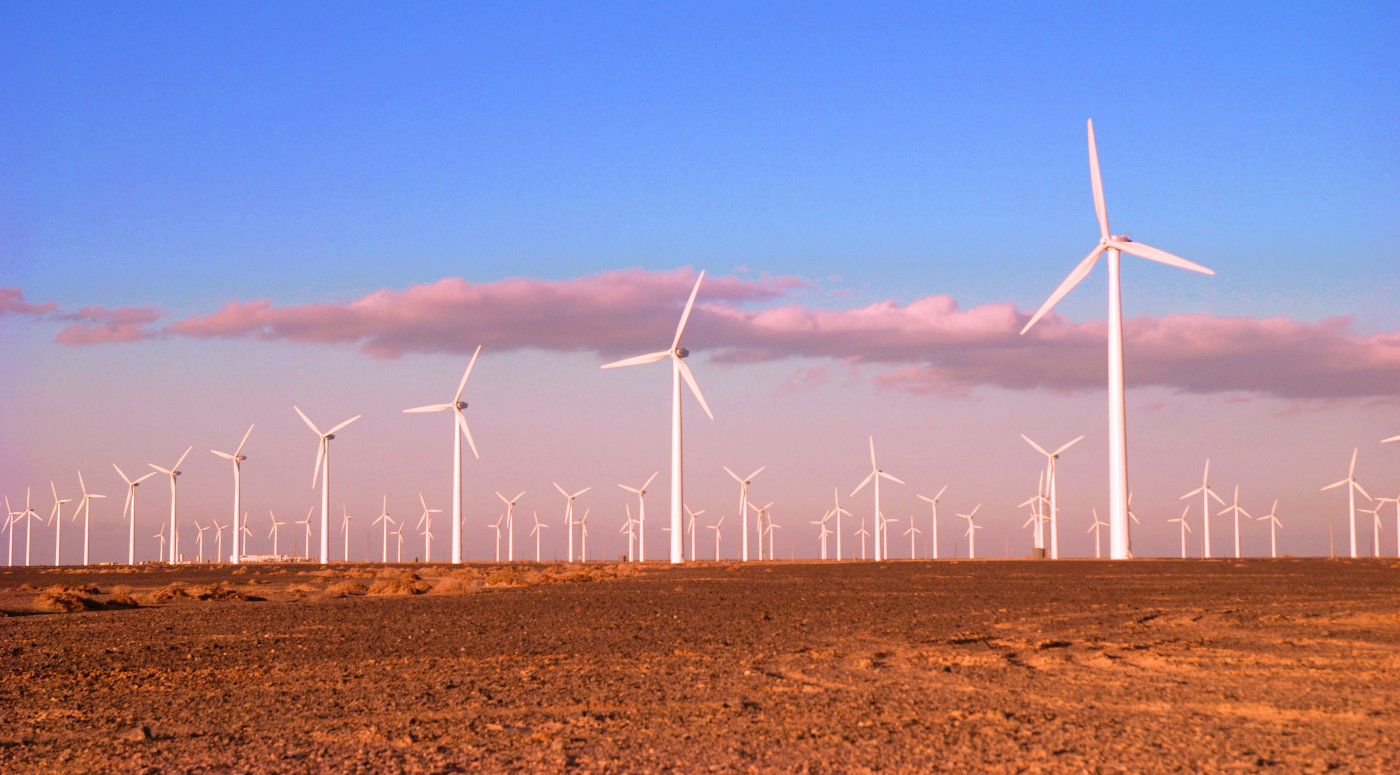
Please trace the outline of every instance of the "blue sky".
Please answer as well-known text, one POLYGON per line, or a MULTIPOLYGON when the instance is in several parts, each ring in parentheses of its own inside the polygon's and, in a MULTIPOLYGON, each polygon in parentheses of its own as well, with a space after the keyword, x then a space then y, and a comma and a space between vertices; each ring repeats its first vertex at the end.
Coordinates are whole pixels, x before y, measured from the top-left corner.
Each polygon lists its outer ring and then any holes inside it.
MULTIPOLYGON (((0 4, 0 285, 61 307, 158 307, 165 321, 214 312, 235 298, 291 306, 340 301, 457 276, 481 284, 512 277, 559 282, 634 267, 660 272, 688 266, 749 279, 793 275, 811 282, 788 297, 809 307, 840 309, 947 293, 963 306, 1008 303, 1032 311, 1094 243, 1083 121, 1094 118, 1114 229, 1216 269, 1212 280, 1134 261, 1124 271, 1128 317, 1182 312, 1306 321, 1353 315, 1360 335, 1395 332, 1400 207, 1400 45, 1382 31, 1400 28, 1400 6, 1381 2, 1261 7, 1256 4, 605 4, 0 4)), ((156 372, 172 388, 198 392, 229 357, 263 372, 290 361, 318 364, 324 377, 281 376, 308 386, 382 368, 343 346, 158 341, 75 350, 54 344, 52 324, 0 318, 0 340, 29 383, 74 381, 101 360, 107 371, 156 372), (165 370, 200 362, 206 374, 165 370)), ((25 440, 38 434, 45 396, 20 387, 2 424, 25 440)), ((1103 278, 1099 273, 1056 308, 1076 322, 1103 319, 1103 278)), ((556 360, 511 356, 522 380, 548 380, 556 360)), ((449 383, 460 364, 446 357, 402 366, 449 383)), ((1365 428, 1394 414, 1353 404, 1330 408, 1365 428)), ((831 400, 867 402, 878 393, 856 384, 831 400)), ((1101 393, 1080 397, 1089 417, 1101 412, 1101 393)), ((947 396, 937 405, 955 414, 972 410, 947 396)), ((772 365, 744 373, 785 381, 772 365)), ((44 464, 24 462, 22 472, 47 477, 44 464)), ((1309 432, 1329 423, 1312 409, 1309 432)), ((23 477, 0 475, 7 492, 23 477)))

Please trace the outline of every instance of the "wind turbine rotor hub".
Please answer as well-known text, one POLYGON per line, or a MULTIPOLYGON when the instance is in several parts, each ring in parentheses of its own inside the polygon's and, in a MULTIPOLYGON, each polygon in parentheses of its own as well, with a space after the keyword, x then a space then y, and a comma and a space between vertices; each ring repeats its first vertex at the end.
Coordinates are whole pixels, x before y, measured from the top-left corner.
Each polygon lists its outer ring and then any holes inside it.
POLYGON ((468 403, 466 402, 459 401, 453 404, 454 408, 460 411, 468 407, 468 403))
POLYGON ((325 441, 333 440, 336 436, 332 434, 330 434, 323 437, 325 441))
POLYGON ((688 349, 682 347, 678 347, 675 351, 676 357, 681 358, 686 358, 690 354, 688 349))

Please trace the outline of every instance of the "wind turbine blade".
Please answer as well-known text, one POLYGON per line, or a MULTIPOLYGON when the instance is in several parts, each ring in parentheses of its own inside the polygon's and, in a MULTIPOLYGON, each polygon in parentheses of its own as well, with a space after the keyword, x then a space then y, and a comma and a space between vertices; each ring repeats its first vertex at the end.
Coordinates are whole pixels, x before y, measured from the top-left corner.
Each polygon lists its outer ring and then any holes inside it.
POLYGON ((295 405, 294 404, 294 409, 296 412, 310 429, 319 436, 324 435, 316 425, 308 418, 306 414, 295 405))
POLYGON ((671 350, 675 350, 678 347, 685 327, 692 310, 700 286, 705 274, 703 269, 697 279, 684 309, 676 330, 671 350))
POLYGON ((619 484, 618 486, 623 489, 630 492, 641 495, 641 490, 627 485, 619 484))
POLYGON ((691 371, 686 363, 681 359, 677 357, 676 363, 684 380, 709 418, 714 421, 713 415, 691 371))
POLYGON ((759 474, 766 469, 766 466, 761 466, 754 471, 747 477, 747 481, 752 481, 759 474))
POLYGON ((172 474, 172 470, 167 469, 157 466, 154 464, 147 464, 152 468, 161 473, 168 475, 172 474))
POLYGON ((217 456, 226 459, 231 460, 235 460, 235 455, 211 449, 210 451, 217 456))
POLYGON ((895 482, 901 484, 906 484, 905 481, 885 472, 881 471, 879 475, 884 478, 895 482))
POLYGON ((742 479, 730 469, 726 465, 721 468, 737 482, 743 483, 744 480, 742 479))
POLYGON ((1127 241, 1114 240, 1109 243, 1110 247, 1116 248, 1120 250, 1142 258, 1178 268, 1213 276, 1215 274, 1213 270, 1180 257, 1142 243, 1127 241))
POLYGON ((641 487, 640 489, 645 490, 649 486, 659 473, 658 471, 652 474, 641 487))
POLYGON ((1321 488, 1320 491, 1325 491, 1333 489, 1347 484, 1352 480, 1348 479, 1344 479, 1333 483, 1328 485, 1321 488))
POLYGON ((1047 457, 1052 456, 1048 452, 1030 438, 1024 434, 1020 434, 1023 439, 1024 440, 1037 451, 1041 454, 1047 457))
POLYGON ((563 489, 557 482, 554 482, 553 485, 559 492, 562 495, 567 498, 569 497, 568 492, 563 489))
POLYGON ((1358 453, 1360 448, 1354 448, 1353 455, 1350 462, 1348 479, 1354 479, 1354 471, 1358 453))
POLYGON ((241 451, 255 426, 251 423, 249 429, 246 431, 244 436, 237 447, 234 456, 241 454, 241 451))
POLYGON ((1088 143, 1091 178, 1095 210, 1101 231, 1101 237, 1106 238, 1110 236, 1098 157, 1092 119, 1088 119, 1088 143))
POLYGON ((129 485, 131 484, 131 480, 127 477, 120 467, 113 463, 114 468, 122 479, 129 485))
POLYGON ((672 354, 670 350, 636 356, 605 364, 599 368, 606 369, 632 366, 646 364, 656 362, 668 357, 672 354))
POLYGON ((1184 500, 1186 499, 1202 493, 1205 488, 1197 488, 1197 489, 1180 496, 1178 500, 1184 500))
POLYGON ((586 493, 591 490, 591 486, 588 486, 579 491, 570 496, 576 498, 586 493))
POLYGON ((327 441, 323 436, 318 445, 318 450, 315 462, 315 467, 313 473, 313 481, 311 487, 314 489, 317 485, 319 474, 326 451, 327 441))
POLYGON ((851 496, 855 495, 862 489, 877 475, 878 471, 873 471, 852 491, 851 496))
POLYGON ((333 435, 344 428, 361 418, 364 415, 357 415, 335 426, 328 431, 325 435, 333 435))
POLYGON ((1032 317, 1020 332, 1023 335, 1028 331, 1061 299, 1081 281, 1093 268, 1100 254, 1104 249, 1104 245, 1099 243, 1066 278, 1032 317))
POLYGON ((1400 434, 1392 437, 1384 439, 1379 443, 1390 443, 1400 441, 1400 434))
POLYGON ((1218 504, 1225 505, 1223 499, 1219 496, 1213 490, 1207 489, 1206 491, 1210 497, 1215 499, 1218 504))
POLYGON ((402 410, 405 413, 426 413, 443 411, 454 408, 454 404, 433 404, 402 410))
POLYGON ((1054 452, 1051 456, 1057 456, 1083 439, 1085 435, 1082 435, 1063 445, 1054 452))
POLYGON ((456 419, 456 423, 467 441, 476 459, 480 459, 479 453, 476 447, 464 415, 460 410, 455 410, 456 419))
POLYGON ((481 345, 478 345, 462 377, 454 397, 454 403, 460 402, 463 393, 469 377, 473 369, 481 350, 481 345))
POLYGON ((873 443, 873 436, 869 436, 869 440, 870 456, 871 457, 872 469, 878 470, 878 465, 876 459, 875 449, 873 443))
POLYGON ((130 484, 138 484, 150 478, 155 475, 155 472, 150 472, 128 483, 130 484))
POLYGON ((1374 500, 1360 483, 1353 480, 1352 483, 1355 488, 1365 496, 1369 500, 1374 500))
POLYGON ((184 461, 192 450, 192 446, 190 446, 180 457, 174 466, 172 466, 172 471, 178 470, 180 466, 184 461))

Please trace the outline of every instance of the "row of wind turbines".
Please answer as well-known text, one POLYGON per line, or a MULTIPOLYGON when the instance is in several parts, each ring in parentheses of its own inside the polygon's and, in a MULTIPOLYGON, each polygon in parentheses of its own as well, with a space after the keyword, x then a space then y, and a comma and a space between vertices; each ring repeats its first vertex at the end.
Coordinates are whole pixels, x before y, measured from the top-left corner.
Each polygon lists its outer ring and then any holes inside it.
MULTIPOLYGON (((1124 394, 1122 316, 1120 281, 1121 253, 1212 276, 1211 269, 1110 231, 1092 121, 1087 124, 1090 179, 1100 238, 1095 246, 1044 302, 1020 332, 1026 334, 1106 256, 1108 269, 1109 520, 1102 524, 1096 514, 1090 530, 1097 537, 1104 526, 1109 530, 1109 554, 1114 560, 1131 558, 1126 420, 1124 394)), ((694 558, 694 523, 687 532, 682 526, 685 513, 683 464, 682 381, 710 419, 714 417, 688 364, 682 339, 705 273, 699 273, 668 348, 602 365, 605 370, 669 361, 672 369, 670 503, 669 562, 684 561, 683 537, 689 531, 694 558)), ((466 421, 462 396, 481 349, 475 349, 451 401, 403 410, 409 414, 451 412, 453 453, 451 562, 462 563, 462 442, 465 438, 475 457, 480 457, 466 421)), ((1055 467, 1058 456, 1082 439, 1082 435, 1051 452, 1026 437, 1026 441, 1047 459, 1047 467, 1031 505, 1036 551, 1059 557, 1059 516, 1055 467)), ((330 562, 330 441, 363 415, 357 415, 323 431, 298 407, 292 407, 319 440, 311 487, 320 486, 319 562, 330 562)), ((162 473, 170 479, 170 544, 167 556, 162 534, 162 556, 175 563, 178 556, 177 478, 189 449, 169 469, 151 463, 152 471, 134 480, 117 468, 128 489, 122 517, 130 520, 128 561, 135 562, 135 488, 148 478, 162 473)), ((879 468, 872 438, 870 444, 872 470, 851 495, 871 485, 875 501, 873 535, 862 526, 851 536, 861 538, 863 556, 867 537, 872 539, 874 560, 889 558, 889 527, 895 520, 886 518, 880 507, 881 481, 904 482, 879 468)), ((756 512, 758 553, 762 557, 766 538, 771 557, 773 524, 768 512, 773 504, 757 507, 748 501, 748 486, 762 468, 745 478, 725 469, 740 485, 741 557, 748 560, 749 511, 756 512)), ((247 459, 242 453, 253 426, 232 453, 210 451, 231 462, 234 486, 230 559, 236 563, 246 551, 246 540, 251 534, 241 507, 241 463, 247 459)), ((630 512, 623 529, 638 560, 645 560, 645 493, 656 473, 640 487, 621 486, 639 497, 635 527, 630 512)), ((817 524, 824 557, 829 534, 836 535, 836 557, 843 557, 840 517, 851 515, 837 502, 817 524), (838 526, 829 533, 825 522, 834 518, 838 526)), ((589 488, 571 493, 555 483, 568 502, 565 518, 569 531, 569 557, 573 559, 574 529, 581 526, 585 542, 588 512, 574 520, 574 500, 589 488)), ((21 520, 26 522, 26 562, 29 521, 36 517, 27 500, 24 512, 10 512, 5 523, 13 546, 14 528, 21 520)), ((513 554, 515 500, 496 493, 507 506, 504 519, 509 557, 513 554)), ((1356 556, 1355 493, 1361 487, 1350 477, 1324 489, 1350 484, 1352 553, 1356 556)), ((980 504, 965 515, 970 555, 975 557, 976 517, 980 504)), ((85 514, 84 559, 87 563, 87 516, 92 499, 104 496, 88 492, 84 483, 80 507, 85 514)), ((1203 529, 1208 557, 1209 498, 1221 499, 1204 484, 1200 491, 1207 516, 1203 529)), ((919 495, 933 508, 933 547, 937 557, 937 504, 946 487, 933 497, 919 495)), ((431 512, 424 501, 423 531, 426 555, 431 556, 431 512)), ((385 560, 391 523, 386 508, 374 524, 382 525, 385 560)), ((531 534, 537 545, 545 527, 536 514, 531 534)), ((906 533, 912 542, 921 533, 911 520, 906 533)), ((722 519, 713 525, 718 553, 722 519)), ((341 521, 348 547, 348 510, 341 521)), ((275 543, 279 524, 274 515, 271 536, 275 543)), ((62 506, 54 487, 55 515, 62 506)), ((502 520, 496 523, 498 554, 502 520)), ((222 529, 217 524, 216 540, 222 543, 222 529)), ((1180 520, 1184 536, 1188 528, 1183 514, 1180 520)), ((1280 524, 1271 512, 1271 530, 1280 524)), ((202 554, 204 528, 198 534, 202 554)), ((1236 520, 1243 510, 1234 504, 1236 520)))

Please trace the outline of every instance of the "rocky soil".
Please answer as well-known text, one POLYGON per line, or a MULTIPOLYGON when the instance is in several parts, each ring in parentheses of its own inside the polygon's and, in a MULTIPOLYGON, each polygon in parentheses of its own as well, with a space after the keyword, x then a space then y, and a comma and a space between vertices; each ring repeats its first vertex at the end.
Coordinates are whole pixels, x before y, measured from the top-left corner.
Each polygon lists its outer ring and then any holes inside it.
POLYGON ((983 561, 649 565, 283 566, 0 569, 0 734, 0 772, 832 772, 1400 772, 1400 563, 1379 560, 1109 561, 983 561))

